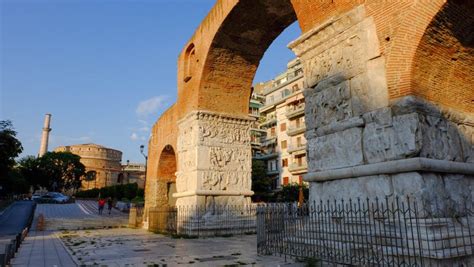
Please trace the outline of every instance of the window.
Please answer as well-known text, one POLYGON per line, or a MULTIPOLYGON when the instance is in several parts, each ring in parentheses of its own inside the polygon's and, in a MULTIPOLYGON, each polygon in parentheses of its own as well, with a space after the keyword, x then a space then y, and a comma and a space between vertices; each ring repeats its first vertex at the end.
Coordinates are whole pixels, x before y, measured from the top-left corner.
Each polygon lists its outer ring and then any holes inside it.
POLYGON ((194 44, 191 43, 186 50, 185 54, 184 71, 184 82, 188 82, 192 77, 192 73, 194 65, 195 55, 195 49, 194 44))
POLYGON ((282 162, 282 167, 288 167, 288 159, 283 159, 282 162))
POLYGON ((280 126, 280 131, 282 132, 286 131, 286 123, 282 123, 280 126))
POLYGON ((271 137, 273 137, 277 134, 276 133, 275 127, 272 127, 271 130, 271 137))
POLYGON ((297 137, 296 142, 297 140, 297 147, 298 147, 302 146, 301 139, 301 137, 297 137))
POLYGON ((303 181, 303 177, 301 175, 297 178, 299 178, 299 184, 302 185, 303 181))
POLYGON ((296 91, 299 89, 299 85, 298 84, 294 84, 292 87, 293 90, 296 91))
POLYGON ((276 164, 277 166, 277 162, 274 160, 270 161, 268 163, 268 170, 271 171, 276 171, 278 170, 276 164))
POLYGON ((286 149, 287 147, 287 141, 285 140, 281 142, 281 149, 286 149))
POLYGON ((289 177, 283 177, 283 185, 288 185, 289 183, 289 177))

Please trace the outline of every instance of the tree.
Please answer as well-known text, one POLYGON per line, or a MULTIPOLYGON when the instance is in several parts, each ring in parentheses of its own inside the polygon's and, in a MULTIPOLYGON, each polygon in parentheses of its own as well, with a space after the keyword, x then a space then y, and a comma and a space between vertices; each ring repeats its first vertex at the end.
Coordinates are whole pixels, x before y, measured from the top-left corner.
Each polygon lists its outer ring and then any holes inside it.
POLYGON ((27 156, 21 159, 20 159, 18 163, 19 167, 18 166, 19 171, 28 183, 30 185, 35 189, 39 189, 41 187, 47 188, 50 184, 48 175, 46 174, 41 165, 39 158, 32 156, 27 156))
MULTIPOLYGON (((294 202, 298 201, 298 197, 299 193, 300 185, 296 183, 291 183, 293 184, 283 185, 281 190, 276 194, 276 200, 280 202, 294 202)), ((309 190, 306 184, 302 183, 304 184, 301 185, 303 190, 304 201, 308 201, 309 194, 309 190)))
POLYGON ((266 166, 265 161, 259 160, 252 160, 252 189, 255 193, 253 199, 258 201, 267 199, 271 195, 272 191, 271 189, 272 183, 272 179, 267 176, 266 166))
POLYGON ((57 190, 75 190, 81 187, 81 180, 85 175, 85 166, 80 161, 80 156, 67 152, 48 152, 39 159, 39 164, 41 171, 41 175, 45 175, 47 178, 47 183, 46 187, 50 190, 56 191, 57 190))
POLYGON ((7 192, 12 192, 12 185, 14 177, 17 174, 14 175, 13 169, 15 165, 15 159, 23 150, 21 143, 16 137, 16 132, 13 128, 11 121, 7 120, 2 120, 4 121, 0 121, 0 185, 3 190, 7 192))

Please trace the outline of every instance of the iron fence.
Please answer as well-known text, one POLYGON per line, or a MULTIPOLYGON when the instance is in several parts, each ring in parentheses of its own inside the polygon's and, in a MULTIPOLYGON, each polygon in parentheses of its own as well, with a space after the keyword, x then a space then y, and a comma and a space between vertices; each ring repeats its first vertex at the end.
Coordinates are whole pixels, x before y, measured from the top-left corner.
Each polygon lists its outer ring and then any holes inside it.
POLYGON ((320 202, 298 207, 293 204, 278 204, 259 206, 257 210, 257 245, 259 254, 285 256, 315 260, 324 263, 358 266, 474 266, 473 247, 472 202, 464 201, 463 206, 446 205, 442 208, 435 205, 421 204, 408 198, 402 200, 398 198, 390 199, 381 200, 377 199, 320 202))
POLYGON ((251 205, 241 206, 225 205, 221 206, 215 205, 210 207, 194 206, 183 206, 156 208, 149 209, 149 222, 148 226, 151 231, 167 234, 190 237, 227 236, 233 235, 256 234, 256 215, 257 205, 251 205))

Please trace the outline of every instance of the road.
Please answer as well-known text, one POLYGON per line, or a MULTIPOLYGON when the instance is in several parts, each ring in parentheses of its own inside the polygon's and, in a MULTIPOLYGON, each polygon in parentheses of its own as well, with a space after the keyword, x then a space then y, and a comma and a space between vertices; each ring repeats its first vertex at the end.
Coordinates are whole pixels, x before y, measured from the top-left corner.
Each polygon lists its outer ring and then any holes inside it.
POLYGON ((0 237, 5 236, 11 235, 15 235, 22 231, 26 227, 28 220, 33 208, 34 204, 32 201, 17 201, 12 204, 0 217, 0 237))
POLYGON ((128 218, 128 213, 123 213, 116 209, 112 209, 111 214, 108 214, 107 206, 104 208, 103 215, 98 215, 98 205, 96 201, 78 200, 74 203, 68 204, 38 204, 35 214, 37 215, 42 214, 47 218, 51 219, 55 218, 68 219, 82 219, 105 218, 128 218))

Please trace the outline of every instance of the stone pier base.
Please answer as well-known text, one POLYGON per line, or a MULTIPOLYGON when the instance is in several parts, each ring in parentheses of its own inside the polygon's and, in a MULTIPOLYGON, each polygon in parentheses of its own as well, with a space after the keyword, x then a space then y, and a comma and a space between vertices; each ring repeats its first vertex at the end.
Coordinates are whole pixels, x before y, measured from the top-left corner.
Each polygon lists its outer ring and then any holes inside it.
POLYGON ((178 167, 176 183, 177 191, 173 196, 177 199, 176 204, 178 211, 178 228, 189 234, 200 229, 209 228, 210 232, 220 229, 229 229, 230 221, 237 223, 242 220, 234 210, 243 209, 251 204, 251 164, 250 127, 251 118, 204 111, 198 111, 191 113, 179 122, 178 127, 179 132, 178 139, 178 167))

